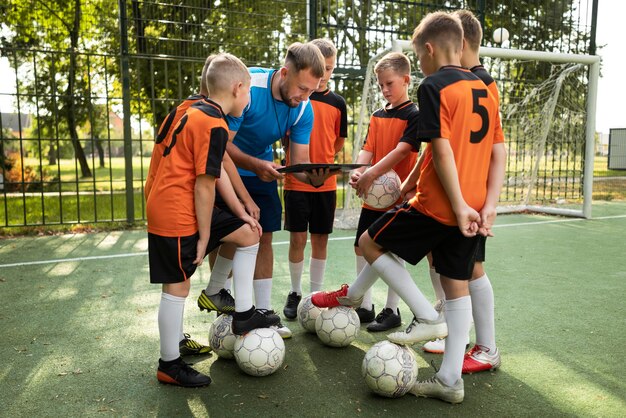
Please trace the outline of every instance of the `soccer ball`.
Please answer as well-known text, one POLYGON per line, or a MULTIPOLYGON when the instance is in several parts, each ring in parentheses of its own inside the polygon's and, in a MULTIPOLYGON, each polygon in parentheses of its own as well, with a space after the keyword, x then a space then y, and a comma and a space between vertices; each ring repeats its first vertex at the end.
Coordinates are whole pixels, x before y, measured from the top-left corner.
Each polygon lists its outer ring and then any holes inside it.
POLYGON ((394 205, 400 197, 401 191, 401 182, 399 177, 394 170, 391 170, 375 179, 369 189, 367 195, 363 200, 370 207, 378 209, 382 209, 390 207, 394 205))
POLYGON ((352 308, 344 306, 339 306, 323 310, 316 319, 315 326, 316 332, 319 338, 324 344, 334 347, 343 347, 347 346, 356 339, 360 325, 358 314, 352 308))
POLYGON ((244 335, 237 337, 234 347, 234 356, 237 363, 242 370, 246 373, 253 376, 264 376, 272 374, 282 365, 285 355, 285 346, 283 340, 276 330, 268 328, 258 328, 252 330, 244 335))
POLYGON ((418 367, 414 352, 410 347, 395 344, 386 340, 377 343, 370 348, 366 354, 363 361, 361 370, 366 383, 372 391, 382 396, 393 398, 400 397, 407 393, 416 382, 418 375, 418 367))
POLYGON ((234 359, 233 353, 236 336, 232 331, 232 315, 222 314, 211 324, 209 331, 209 344, 213 351, 221 358, 228 359, 234 359))
POLYGON ((298 309, 298 320, 300 324, 307 332, 312 333, 316 333, 316 328, 315 326, 317 317, 319 316, 322 311, 326 309, 317 307, 312 303, 311 298, 312 295, 307 295, 309 296, 304 297, 298 309))

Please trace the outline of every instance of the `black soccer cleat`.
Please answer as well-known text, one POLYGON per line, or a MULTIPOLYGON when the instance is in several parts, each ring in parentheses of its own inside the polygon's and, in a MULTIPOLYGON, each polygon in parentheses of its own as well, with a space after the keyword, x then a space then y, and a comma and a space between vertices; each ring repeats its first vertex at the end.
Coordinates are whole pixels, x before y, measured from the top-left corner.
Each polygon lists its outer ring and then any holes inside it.
POLYGON ((268 328, 274 325, 278 325, 280 322, 279 316, 270 311, 263 309, 255 309, 254 305, 248 312, 236 312, 233 314, 232 329, 233 334, 238 335, 242 335, 256 328, 268 328))
POLYGON ((235 303, 234 299, 228 290, 222 289, 217 293, 213 295, 207 295, 205 290, 203 289, 200 296, 198 297, 197 304, 201 311, 205 310, 209 311, 216 311, 219 313, 224 313, 229 314, 235 312, 235 303))
POLYGON ((194 340, 192 340, 189 334, 185 333, 184 336, 185 338, 179 342, 179 350, 181 356, 198 355, 206 354, 210 355, 211 350, 212 350, 210 346, 206 346, 199 343, 194 340))
POLYGON ((284 307, 283 312, 284 316, 288 319, 295 319, 297 316, 297 312, 298 306, 302 298, 303 297, 295 292, 290 292, 287 297, 286 303, 284 307))
POLYGON ((160 383, 192 388, 205 386, 209 385, 212 381, 210 377, 199 372, 192 368, 179 357, 178 359, 172 361, 166 362, 159 359, 159 365, 157 371, 157 378, 160 383))
POLYGON ((392 309, 388 308, 384 308, 376 317, 374 321, 370 323, 367 327, 367 331, 373 332, 386 331, 390 329, 395 328, 401 325, 401 318, 399 308, 395 314, 392 309))
POLYGON ((356 312, 359 318, 361 324, 364 324, 369 323, 375 320, 375 307, 376 306, 372 305, 372 309, 370 310, 360 307, 356 309, 356 312))

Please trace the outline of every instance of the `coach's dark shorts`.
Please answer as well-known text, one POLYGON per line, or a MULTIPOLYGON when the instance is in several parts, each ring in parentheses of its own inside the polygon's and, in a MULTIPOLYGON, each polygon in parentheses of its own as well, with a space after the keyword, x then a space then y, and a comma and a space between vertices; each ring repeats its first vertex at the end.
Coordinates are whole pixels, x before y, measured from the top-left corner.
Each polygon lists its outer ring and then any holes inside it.
POLYGON ((413 265, 417 264, 428 252, 432 252, 433 263, 438 273, 453 279, 470 280, 475 260, 475 254, 479 241, 477 237, 468 238, 463 236, 457 226, 448 226, 440 223, 416 210, 407 203, 387 212, 372 225, 368 230, 369 235, 378 245, 402 258, 413 265))
POLYGON ((361 235, 373 224, 381 217, 387 212, 383 211, 378 211, 366 208, 362 208, 359 218, 354 246, 357 247, 359 246, 358 242, 361 235))
MULTIPOLYGON (((197 267, 193 262, 196 257, 196 251, 199 233, 190 236, 178 237, 166 237, 148 233, 148 245, 150 273, 150 283, 178 283, 189 279, 194 273, 197 267)), ((210 237, 206 252, 206 254, 221 245, 222 239, 238 229, 245 224, 243 220, 214 206, 213 211, 210 237)))
POLYGON ((285 230, 292 232, 306 232, 308 226, 308 231, 313 234, 330 234, 333 230, 333 225, 336 206, 336 191, 316 192, 312 192, 284 190, 285 216, 285 230))
POLYGON ((278 193, 278 185, 276 180, 270 182, 266 182, 255 176, 241 176, 242 180, 248 192, 253 200, 260 209, 260 218, 259 222, 264 232, 272 232, 281 230, 282 205, 278 193))

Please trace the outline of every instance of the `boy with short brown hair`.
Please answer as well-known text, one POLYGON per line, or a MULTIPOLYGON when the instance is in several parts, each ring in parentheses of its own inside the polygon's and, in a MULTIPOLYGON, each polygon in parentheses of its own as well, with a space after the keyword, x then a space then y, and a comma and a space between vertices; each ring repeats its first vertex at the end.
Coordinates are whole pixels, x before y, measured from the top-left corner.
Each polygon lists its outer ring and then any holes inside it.
MULTIPOLYGON (((435 12, 426 16, 414 31, 412 43, 425 78, 418 90, 419 109, 418 140, 430 143, 430 149, 421 166, 415 195, 405 206, 388 211, 361 236, 359 243, 367 260, 389 286, 393 288, 409 306, 416 317, 406 331, 388 334, 389 340, 399 344, 411 344, 448 335, 441 369, 432 378, 415 384, 410 392, 417 396, 434 397, 452 403, 461 403, 464 397, 464 387, 461 375, 467 333, 470 327, 471 307, 468 285, 474 263, 474 254, 478 243, 477 234, 490 235, 495 213, 483 212, 483 208, 491 206, 494 196, 499 196, 501 186, 490 181, 490 177, 497 106, 483 82, 469 71, 461 67, 463 32, 459 19, 444 12, 435 12), (415 265, 424 257, 431 252, 446 295, 445 315, 439 314, 416 286, 407 270, 397 261, 396 255, 415 265)), ((362 295, 344 285, 341 290, 326 294, 323 303, 317 306, 357 305, 362 295)))
MULTIPOLYGON (((163 139, 158 165, 147 195, 148 245, 151 282, 163 284, 158 316, 160 343, 160 356, 157 374, 158 382, 187 387, 205 386, 211 383, 210 377, 193 369, 180 358, 179 336, 182 332, 184 305, 190 289, 190 279, 198 266, 202 264, 205 255, 222 242, 231 242, 237 245, 234 262, 234 283, 237 297, 233 317, 233 333, 243 334, 251 329, 270 326, 280 322, 278 317, 255 309, 252 303, 252 280, 260 232, 252 218, 248 221, 214 207, 216 181, 222 173, 222 161, 228 139, 228 128, 225 118, 227 113, 239 116, 249 101, 250 79, 247 69, 239 59, 229 54, 220 54, 211 61, 206 78, 211 95, 191 105, 173 128, 172 133, 163 139)), ((220 192, 226 201, 233 201, 237 198, 228 181, 219 181, 220 192)))

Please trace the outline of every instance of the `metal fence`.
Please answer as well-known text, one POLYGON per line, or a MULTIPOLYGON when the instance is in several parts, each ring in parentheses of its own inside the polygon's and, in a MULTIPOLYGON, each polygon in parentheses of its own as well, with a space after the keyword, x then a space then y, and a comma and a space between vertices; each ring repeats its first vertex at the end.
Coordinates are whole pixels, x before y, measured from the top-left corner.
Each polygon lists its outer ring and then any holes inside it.
POLYGON ((334 89, 347 99, 350 126, 346 150, 340 157, 341 161, 350 161, 366 65, 370 57, 390 46, 393 39, 408 39, 422 16, 434 10, 468 8, 480 18, 488 35, 494 27, 507 27, 513 35, 507 47, 577 53, 594 53, 596 0, 519 1, 452 1, 378 0, 341 2, 326 0, 268 2, 257 0, 233 2, 189 0, 184 2, 125 0, 85 0, 59 4, 12 0, 0 9, 8 23, 1 25, 0 150, 0 227, 41 226, 145 221, 143 183, 148 170, 155 130, 169 110, 189 95, 198 91, 198 77, 207 54, 225 50, 242 58, 250 66, 278 67, 289 43, 328 36, 338 47, 338 65, 334 78, 334 89))

